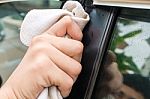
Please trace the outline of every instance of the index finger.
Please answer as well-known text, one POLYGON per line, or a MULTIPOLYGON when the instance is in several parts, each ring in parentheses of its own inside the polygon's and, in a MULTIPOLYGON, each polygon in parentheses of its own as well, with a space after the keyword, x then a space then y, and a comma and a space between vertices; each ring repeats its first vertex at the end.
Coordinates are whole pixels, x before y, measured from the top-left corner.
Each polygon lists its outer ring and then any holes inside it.
POLYGON ((79 26, 72 20, 70 16, 65 16, 62 18, 49 29, 45 32, 47 33, 58 36, 59 37, 64 37, 66 34, 70 36, 72 39, 81 41, 83 35, 81 30, 79 26))

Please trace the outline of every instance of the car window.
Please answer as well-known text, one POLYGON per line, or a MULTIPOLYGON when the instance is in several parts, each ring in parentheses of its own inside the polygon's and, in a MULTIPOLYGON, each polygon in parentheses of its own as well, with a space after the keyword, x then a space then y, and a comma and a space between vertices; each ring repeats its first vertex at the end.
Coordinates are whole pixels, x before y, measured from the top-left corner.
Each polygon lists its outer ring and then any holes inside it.
POLYGON ((117 20, 116 25, 114 29, 112 38, 110 42, 108 50, 105 57, 103 61, 103 67, 102 69, 103 73, 99 73, 93 94, 93 99, 150 99, 150 94, 149 96, 150 88, 150 22, 139 20, 135 19, 137 15, 131 18, 123 17, 120 16, 117 20))
POLYGON ((0 3, 0 76, 2 77, 3 83, 5 82, 16 67, 21 60, 25 53, 27 49, 27 47, 22 44, 19 39, 19 33, 21 24, 24 17, 29 10, 33 9, 54 8, 60 8, 61 5, 63 0, 62 1, 56 0, 36 0, 36 3, 35 0, 29 0, 27 1, 21 1, 5 3, 0 3))

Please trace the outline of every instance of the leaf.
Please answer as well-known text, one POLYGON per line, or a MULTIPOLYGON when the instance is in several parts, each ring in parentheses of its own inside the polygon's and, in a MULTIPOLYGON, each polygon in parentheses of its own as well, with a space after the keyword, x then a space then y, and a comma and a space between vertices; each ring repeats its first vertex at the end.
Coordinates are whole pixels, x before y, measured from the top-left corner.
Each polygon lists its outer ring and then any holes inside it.
POLYGON ((136 65, 133 61, 132 57, 128 57, 123 54, 125 53, 119 54, 116 53, 117 58, 117 62, 120 70, 123 72, 127 71, 125 70, 130 70, 134 72, 135 73, 136 73, 140 74, 140 70, 138 69, 136 65))
POLYGON ((137 23, 129 19, 120 18, 119 20, 120 24, 121 22, 124 26, 133 24, 137 23))
POLYGON ((141 33, 142 32, 141 28, 140 30, 137 30, 130 32, 127 34, 123 36, 121 37, 125 39, 128 38, 133 37, 141 33))

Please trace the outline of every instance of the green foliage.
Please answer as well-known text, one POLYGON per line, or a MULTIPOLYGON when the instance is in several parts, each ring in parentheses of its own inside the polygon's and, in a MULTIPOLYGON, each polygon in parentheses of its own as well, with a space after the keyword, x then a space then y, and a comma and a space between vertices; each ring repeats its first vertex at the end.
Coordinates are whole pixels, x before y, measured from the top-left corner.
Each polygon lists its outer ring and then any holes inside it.
MULTIPOLYGON (((135 72, 133 73, 138 73, 139 75, 140 71, 136 65, 133 61, 132 57, 129 57, 124 54, 125 53, 118 54, 120 53, 115 53, 117 57, 117 61, 120 71, 124 73, 128 70, 135 72)), ((118 27, 117 25, 114 31, 114 37, 112 41, 112 43, 110 49, 111 50, 114 52, 115 52, 115 49, 118 48, 118 45, 123 45, 123 44, 125 45, 126 44, 126 46, 123 46, 125 47, 123 48, 127 47, 127 44, 125 42, 125 39, 133 37, 141 33, 143 31, 139 29, 126 34, 127 35, 121 36, 119 36, 119 32, 121 32, 118 27)), ((124 19, 119 19, 118 22, 124 25, 128 25, 135 24, 135 22, 130 20, 124 19)))
POLYGON ((132 57, 128 57, 123 54, 125 53, 119 54, 116 53, 118 66, 120 71, 123 73, 126 73, 126 70, 130 70, 134 72, 139 74, 140 72, 140 71, 132 60, 132 57))
POLYGON ((135 22, 129 19, 120 18, 118 21, 120 23, 124 25, 124 26, 129 25, 135 24, 135 22))

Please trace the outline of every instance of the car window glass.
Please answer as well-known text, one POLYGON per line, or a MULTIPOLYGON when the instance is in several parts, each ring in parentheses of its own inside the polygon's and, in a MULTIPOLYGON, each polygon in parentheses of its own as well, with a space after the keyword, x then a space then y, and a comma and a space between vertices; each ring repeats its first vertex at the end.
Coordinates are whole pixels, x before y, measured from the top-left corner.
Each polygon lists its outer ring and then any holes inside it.
POLYGON ((22 44, 19 39, 19 33, 21 24, 24 17, 29 10, 33 9, 54 8, 60 8, 61 5, 63 0, 62 1, 56 0, 36 0, 36 3, 35 0, 29 0, 27 1, 21 1, 6 3, 0 3, 0 76, 2 77, 3 83, 7 80, 10 75, 19 63, 24 55, 27 49, 27 47, 22 44))
POLYGON ((109 49, 104 60, 103 67, 103 73, 100 74, 97 78, 96 86, 94 90, 93 96, 94 98, 92 99, 150 99, 150 93, 149 95, 150 89, 150 23, 126 18, 119 17, 116 24, 111 42, 110 43, 109 49))

